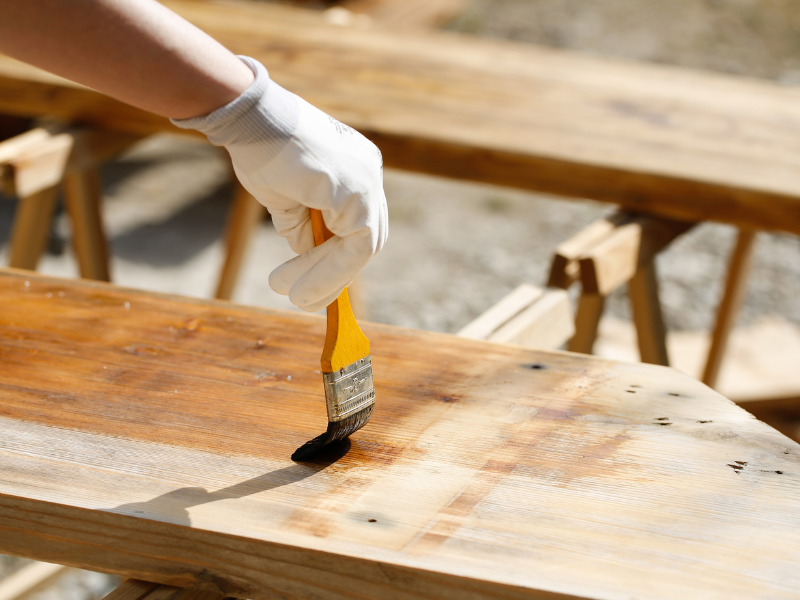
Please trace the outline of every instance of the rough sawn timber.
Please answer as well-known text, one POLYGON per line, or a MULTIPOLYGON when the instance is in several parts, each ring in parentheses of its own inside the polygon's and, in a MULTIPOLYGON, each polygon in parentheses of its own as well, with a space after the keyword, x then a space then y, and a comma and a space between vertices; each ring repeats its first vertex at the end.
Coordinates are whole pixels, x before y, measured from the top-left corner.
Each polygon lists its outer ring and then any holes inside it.
POLYGON ((255 600, 329 598, 568 598, 796 598, 800 580, 800 447, 694 379, 666 368, 515 347, 372 324, 363 327, 372 342, 377 402, 373 421, 346 446, 316 462, 291 463, 291 451, 325 427, 324 396, 316 366, 325 331, 323 317, 131 291, 102 283, 61 280, 9 269, 0 278, 0 552, 255 600))
MULTIPOLYGON (((766 82, 661 66, 611 60, 513 43, 477 39, 440 32, 407 33, 339 27, 325 23, 321 15, 259 3, 170 0, 165 3, 236 52, 260 58, 277 82, 372 138, 383 152, 386 166, 557 194, 613 202, 634 210, 686 221, 720 221, 747 227, 800 233, 800 91, 766 82)), ((45 114, 139 134, 174 129, 168 121, 5 58, 0 63, 0 113, 33 116, 45 114)))

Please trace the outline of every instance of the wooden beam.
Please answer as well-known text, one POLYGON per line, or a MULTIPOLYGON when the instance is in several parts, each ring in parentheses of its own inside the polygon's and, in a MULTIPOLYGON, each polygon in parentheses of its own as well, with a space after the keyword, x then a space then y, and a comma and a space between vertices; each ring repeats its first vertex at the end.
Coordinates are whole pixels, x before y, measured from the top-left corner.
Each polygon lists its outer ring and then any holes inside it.
POLYGON ((0 278, 0 407, 0 551, 179 587, 256 600, 280 598, 452 598, 489 599, 647 597, 654 588, 662 600, 685 600, 686 594, 756 598, 791 597, 800 567, 799 446, 693 378, 670 369, 532 349, 367 323, 362 325, 371 342, 377 402, 373 420, 346 443, 307 463, 292 463, 290 453, 326 426, 324 396, 317 368, 326 322, 318 316, 142 292, 95 282, 65 280, 6 270, 0 278), (741 556, 759 556, 743 570, 741 556))
MULTIPOLYGON (((239 54, 250 54, 267 65, 274 80, 372 138, 381 149, 387 166, 550 193, 616 203, 633 210, 685 221, 717 221, 755 228, 800 232, 800 155, 794 151, 794 130, 800 127, 800 92, 785 86, 661 66, 621 62, 505 42, 473 39, 442 32, 404 33, 330 26, 321 17, 262 3, 171 1, 165 3, 239 54), (763 115, 780 115, 781 127, 763 115)), ((22 115, 51 115, 104 128, 141 133, 175 130, 169 122, 5 58, 0 63, 0 112, 22 115)))
POLYGON ((515 344, 532 348, 551 350, 561 348, 574 334, 574 323, 568 295, 566 291, 558 289, 547 289, 542 297, 503 325, 489 337, 487 341, 515 344))
POLYGON ((102 193, 95 165, 121 152, 141 138, 134 135, 59 127, 48 128, 40 127, 0 143, 0 170, 4 193, 18 196, 19 204, 12 230, 10 266, 34 270, 43 251, 51 228, 57 188, 63 181, 65 205, 71 219, 73 230, 73 245, 82 277, 109 281, 108 252, 101 216, 102 193))
POLYGON ((643 215, 632 216, 630 221, 615 227, 613 231, 581 257, 580 262, 582 287, 585 293, 607 296, 619 287, 630 281, 639 270, 650 265, 661 251, 676 238, 691 228, 694 224, 643 215))
POLYGON ((471 339, 486 340, 499 328, 543 296, 544 292, 541 288, 526 284, 522 284, 457 332, 458 336, 471 339))
POLYGON ((84 170, 113 157, 140 140, 142 136, 71 128, 56 127, 51 129, 37 128, 13 138, 0 142, 0 167, 2 171, 5 194, 26 197, 59 184, 66 174, 84 170))
POLYGON ((595 221, 561 244, 556 248, 552 262, 547 286, 566 289, 580 279, 580 268, 579 261, 595 246, 604 239, 617 227, 631 220, 632 216, 622 211, 616 211, 608 217, 595 221))
POLYGON ((50 586, 61 577, 72 569, 60 565, 35 561, 24 566, 10 575, 0 580, 0 600, 23 600, 50 586))
POLYGON ((126 579, 118 587, 105 596, 103 600, 223 600, 224 595, 213 592, 162 585, 134 579, 126 579))
POLYGON ((564 290, 556 289, 543 290, 534 286, 523 284, 510 293, 458 332, 461 337, 513 344, 542 349, 558 349, 574 334, 574 329, 568 295, 564 290))

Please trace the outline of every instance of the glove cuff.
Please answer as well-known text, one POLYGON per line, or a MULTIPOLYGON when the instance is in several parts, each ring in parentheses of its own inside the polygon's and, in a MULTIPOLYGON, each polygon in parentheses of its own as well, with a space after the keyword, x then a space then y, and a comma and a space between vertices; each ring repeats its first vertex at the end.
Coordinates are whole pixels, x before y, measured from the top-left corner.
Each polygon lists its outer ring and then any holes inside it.
MULTIPOLYGON (((298 97, 280 86, 270 79, 266 68, 257 60, 244 56, 238 56, 254 72, 255 78, 252 84, 237 98, 207 115, 185 119, 171 119, 172 123, 181 129, 194 129, 207 135, 212 144, 225 147, 230 151, 241 145, 250 145, 250 151, 236 158, 247 161, 248 155, 256 167, 274 158, 285 146, 296 129, 299 115, 298 97)), ((246 170, 249 165, 241 164, 246 170)))

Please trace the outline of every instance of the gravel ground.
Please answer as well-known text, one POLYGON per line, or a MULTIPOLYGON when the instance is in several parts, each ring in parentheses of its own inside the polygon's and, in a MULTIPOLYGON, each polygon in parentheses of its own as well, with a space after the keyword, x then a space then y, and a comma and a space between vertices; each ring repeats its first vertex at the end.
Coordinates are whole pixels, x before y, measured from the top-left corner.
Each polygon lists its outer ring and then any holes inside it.
MULTIPOLYGON (((495 187, 467 184, 388 171, 385 186, 390 203, 391 233, 386 250, 367 267, 361 286, 371 320, 437 331, 455 331, 522 282, 543 285, 554 246, 611 209, 606 204, 562 200, 495 187)), ((790 0, 473 0, 449 29, 612 56, 662 62, 772 79, 789 85, 800 83, 800 3, 790 0)), ((112 241, 114 281, 126 286, 205 297, 212 293, 222 254, 220 239, 231 192, 227 162, 209 146, 166 136, 148 141, 125 158, 104 168, 107 226, 112 241)), ((722 286, 722 274, 736 232, 730 227, 705 224, 678 240, 659 260, 664 308, 669 327, 674 330, 708 330, 722 286)), ((761 234, 757 244, 755 262, 740 322, 744 325, 768 314, 800 323, 800 247, 793 236, 761 234)), ((249 304, 291 308, 286 299, 273 294, 265 281, 269 270, 292 255, 267 220, 254 241, 235 300, 249 304)), ((72 572, 55 591, 43 592, 36 600, 59 597, 71 600, 89 600, 101 596, 117 580, 96 574, 72 572)), ((61 216, 56 225, 53 251, 45 256, 39 269, 47 273, 75 277, 75 264, 69 250, 57 252, 69 229, 61 216)), ((5 248, 15 203, 0 201, 0 261, 5 260, 5 248)), ((610 301, 610 313, 628 319, 626 298, 618 293, 610 301)), ((25 563, 20 559, 0 556, 0 578, 25 563)))

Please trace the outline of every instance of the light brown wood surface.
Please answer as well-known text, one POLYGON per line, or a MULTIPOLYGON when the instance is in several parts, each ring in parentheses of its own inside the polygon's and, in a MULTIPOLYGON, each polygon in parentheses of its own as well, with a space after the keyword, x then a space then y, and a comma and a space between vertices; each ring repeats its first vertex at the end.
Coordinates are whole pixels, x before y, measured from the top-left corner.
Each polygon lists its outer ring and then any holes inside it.
POLYGON ((562 289, 549 288, 545 290, 528 284, 522 284, 460 330, 457 335, 465 338, 515 344, 538 349, 558 349, 572 337, 575 331, 568 294, 562 289))
POLYGON ((469 340, 365 323, 372 345, 377 401, 374 418, 338 453, 299 465, 288 460, 294 448, 323 429, 327 418, 317 362, 326 322, 319 316, 148 294, 94 282, 73 282, 8 271, 0 279, 0 552, 245 598, 603 598, 796 598, 800 583, 800 447, 694 379, 669 369, 469 340))
MULTIPOLYGON (((715 220, 758 228, 800 233, 800 91, 770 83, 666 67, 609 60, 512 43, 467 38, 445 33, 401 33, 343 28, 326 24, 323 17, 259 3, 171 1, 166 3, 236 52, 260 58, 276 81, 371 137, 382 150, 386 166, 621 204, 631 209, 691 221, 715 220)), ((167 120, 134 109, 5 58, 0 63, 0 113, 23 115, 51 114, 71 120, 139 133, 173 129, 167 120)))

